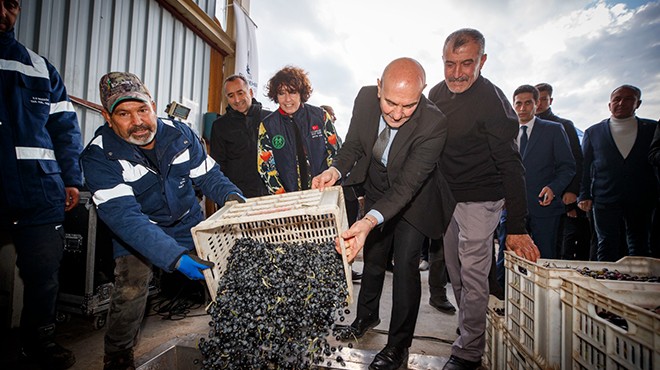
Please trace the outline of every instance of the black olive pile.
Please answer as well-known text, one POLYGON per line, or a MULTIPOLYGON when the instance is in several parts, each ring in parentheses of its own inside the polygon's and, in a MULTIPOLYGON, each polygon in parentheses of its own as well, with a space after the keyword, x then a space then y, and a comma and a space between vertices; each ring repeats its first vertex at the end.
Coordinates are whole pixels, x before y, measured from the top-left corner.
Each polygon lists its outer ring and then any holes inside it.
POLYGON ((616 270, 610 270, 606 268, 598 269, 591 269, 587 267, 577 268, 576 270, 583 275, 598 279, 614 280, 627 281, 650 282, 660 282, 660 276, 641 276, 624 273, 620 272, 616 270))
POLYGON ((349 313, 347 299, 348 294, 341 256, 336 253, 334 242, 323 243, 277 244, 258 242, 252 239, 243 238, 237 241, 230 253, 226 272, 219 280, 217 296, 208 311, 212 318, 209 324, 211 328, 208 339, 201 338, 199 345, 203 358, 202 364, 204 369, 307 369, 317 366, 330 366, 333 360, 343 364, 344 360, 341 356, 341 346, 331 347, 325 337, 336 334, 334 320, 344 321, 344 315, 349 313))

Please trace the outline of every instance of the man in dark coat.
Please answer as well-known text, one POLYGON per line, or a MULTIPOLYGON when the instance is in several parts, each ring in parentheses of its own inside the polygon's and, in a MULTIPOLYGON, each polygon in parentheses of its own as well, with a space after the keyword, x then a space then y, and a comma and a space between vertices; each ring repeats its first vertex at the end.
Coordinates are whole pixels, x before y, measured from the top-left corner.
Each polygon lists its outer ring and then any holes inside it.
POLYGON ((224 115, 217 119, 213 124, 211 132, 210 155, 219 165, 224 174, 240 189, 245 197, 255 197, 269 194, 257 170, 257 131, 260 123, 271 111, 262 108, 262 104, 253 97, 253 92, 244 76, 239 75, 231 75, 224 82, 224 93, 229 104, 224 115))

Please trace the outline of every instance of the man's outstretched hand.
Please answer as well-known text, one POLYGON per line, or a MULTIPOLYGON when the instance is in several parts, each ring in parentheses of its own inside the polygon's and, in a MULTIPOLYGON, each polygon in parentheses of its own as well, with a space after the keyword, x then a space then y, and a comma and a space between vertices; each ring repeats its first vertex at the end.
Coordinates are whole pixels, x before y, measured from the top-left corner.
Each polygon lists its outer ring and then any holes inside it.
POLYGON ((530 261, 535 262, 540 258, 540 253, 537 246, 534 243, 531 237, 527 234, 508 234, 506 238, 506 248, 511 251, 512 251, 517 255, 530 261))
POLYGON ((312 179, 312 189, 317 189, 322 190, 326 187, 332 186, 339 180, 340 176, 338 170, 333 167, 331 167, 320 174, 316 176, 312 179))
MULTIPOLYGON (((354 223, 349 229, 343 232, 340 236, 344 240, 344 244, 346 251, 347 258, 349 263, 352 263, 357 255, 363 249, 368 233, 375 227, 376 223, 365 218, 363 218, 354 223)), ((336 248, 337 252, 341 254, 341 248, 338 239, 337 241, 336 248)))

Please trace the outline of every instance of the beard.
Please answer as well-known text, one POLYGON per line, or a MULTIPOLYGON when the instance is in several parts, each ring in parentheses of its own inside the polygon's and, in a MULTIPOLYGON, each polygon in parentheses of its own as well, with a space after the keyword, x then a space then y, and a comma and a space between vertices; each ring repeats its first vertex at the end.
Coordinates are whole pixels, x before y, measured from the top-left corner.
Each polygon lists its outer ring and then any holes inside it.
POLYGON ((134 145, 143 146, 147 145, 153 141, 156 134, 156 130, 149 127, 145 125, 138 125, 140 126, 135 126, 131 128, 128 132, 128 136, 127 141, 134 145), (136 132, 146 130, 146 132, 138 135, 134 135, 136 132))

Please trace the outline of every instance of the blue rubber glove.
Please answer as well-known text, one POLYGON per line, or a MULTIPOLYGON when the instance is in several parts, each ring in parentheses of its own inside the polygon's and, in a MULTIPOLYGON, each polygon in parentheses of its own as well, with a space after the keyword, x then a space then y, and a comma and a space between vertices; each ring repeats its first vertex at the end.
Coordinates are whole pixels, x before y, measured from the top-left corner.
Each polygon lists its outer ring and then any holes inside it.
POLYGON ((204 270, 214 266, 214 263, 209 261, 203 260, 194 255, 183 254, 178 261, 175 267, 175 269, 179 271, 187 277, 192 280, 203 280, 204 276, 201 270, 204 270))

